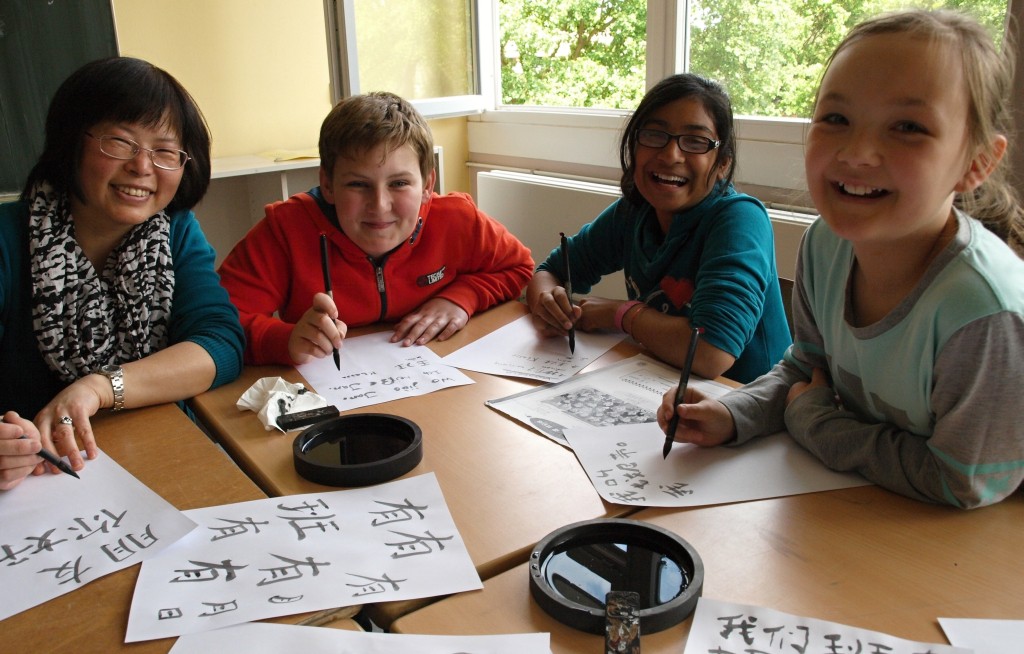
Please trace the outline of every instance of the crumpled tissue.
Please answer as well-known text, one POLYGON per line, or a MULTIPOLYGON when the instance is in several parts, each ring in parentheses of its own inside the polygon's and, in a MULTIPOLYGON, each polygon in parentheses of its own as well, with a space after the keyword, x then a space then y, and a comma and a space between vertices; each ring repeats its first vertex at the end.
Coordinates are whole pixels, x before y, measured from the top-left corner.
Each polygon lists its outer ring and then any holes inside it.
POLYGON ((239 410, 250 410, 255 412, 267 431, 275 430, 286 432, 277 425, 277 419, 280 415, 319 408, 328 405, 327 400, 321 396, 309 391, 300 383, 291 383, 280 377, 265 377, 258 380, 243 393, 236 404, 239 410))

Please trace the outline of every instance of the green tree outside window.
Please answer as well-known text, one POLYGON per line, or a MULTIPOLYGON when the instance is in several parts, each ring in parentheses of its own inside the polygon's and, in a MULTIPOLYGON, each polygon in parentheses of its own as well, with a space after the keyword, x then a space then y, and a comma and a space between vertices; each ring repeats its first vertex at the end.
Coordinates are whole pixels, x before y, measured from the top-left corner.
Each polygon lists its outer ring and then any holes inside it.
MULTIPOLYGON (((499 0, 502 104, 633 110, 645 92, 646 0, 499 0)), ((780 117, 807 117, 825 60, 847 30, 867 16, 907 5, 897 0, 694 0, 690 1, 690 70, 721 81, 729 90, 737 115, 780 117)), ((916 2, 915 6, 931 8, 946 7, 971 12, 1001 43, 1008 0, 916 2)))

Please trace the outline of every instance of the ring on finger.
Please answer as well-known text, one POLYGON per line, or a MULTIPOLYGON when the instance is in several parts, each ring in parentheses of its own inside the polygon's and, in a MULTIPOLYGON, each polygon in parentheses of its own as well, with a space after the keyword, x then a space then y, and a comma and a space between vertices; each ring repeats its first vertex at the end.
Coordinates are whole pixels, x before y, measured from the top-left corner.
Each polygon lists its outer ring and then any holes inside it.
POLYGON ((73 421, 71 417, 69 416, 63 416, 59 418, 59 422, 64 425, 73 426, 73 421))

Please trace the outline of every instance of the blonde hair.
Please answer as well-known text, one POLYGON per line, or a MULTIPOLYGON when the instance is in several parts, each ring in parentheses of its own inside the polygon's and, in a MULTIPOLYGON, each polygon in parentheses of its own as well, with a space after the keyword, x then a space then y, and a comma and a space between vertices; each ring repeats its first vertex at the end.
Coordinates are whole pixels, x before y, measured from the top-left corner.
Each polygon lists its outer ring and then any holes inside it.
MULTIPOLYGON (((999 51, 986 31, 975 19, 963 13, 951 10, 910 9, 880 14, 854 26, 828 59, 826 70, 836 55, 851 44, 865 37, 883 34, 903 34, 944 42, 960 53, 967 90, 968 112, 968 132, 972 147, 987 148, 996 136, 1003 135, 1012 143, 1013 131, 1010 97, 1014 72, 1014 48, 1008 43, 999 51)), ((999 164, 983 184, 972 192, 957 194, 954 205, 978 220, 1007 243, 1020 257, 1024 259, 1024 210, 1015 189, 1011 186, 1004 166, 999 164)))

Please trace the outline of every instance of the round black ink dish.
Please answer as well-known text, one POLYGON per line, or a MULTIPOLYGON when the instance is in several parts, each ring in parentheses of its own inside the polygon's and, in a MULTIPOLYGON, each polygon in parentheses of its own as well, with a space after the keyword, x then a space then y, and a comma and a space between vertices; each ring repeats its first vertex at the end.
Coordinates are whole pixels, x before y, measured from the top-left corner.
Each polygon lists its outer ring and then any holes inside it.
POLYGON ((704 581, 704 564, 692 545, 666 529, 640 521, 624 519, 597 519, 571 524, 552 532, 535 546, 529 558, 530 594, 544 611, 567 626, 593 634, 604 634, 606 621, 605 597, 609 591, 633 591, 639 594, 640 634, 650 634, 672 627, 692 614, 701 595, 704 581))
POLYGON ((402 417, 387 414, 368 413, 343 416, 326 420, 311 426, 300 433, 293 442, 293 454, 295 469, 304 478, 323 485, 346 487, 368 486, 392 480, 415 468, 422 459, 422 432, 418 425, 402 417))

